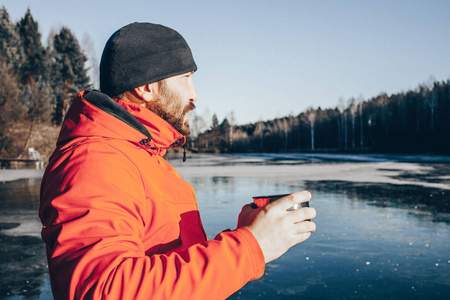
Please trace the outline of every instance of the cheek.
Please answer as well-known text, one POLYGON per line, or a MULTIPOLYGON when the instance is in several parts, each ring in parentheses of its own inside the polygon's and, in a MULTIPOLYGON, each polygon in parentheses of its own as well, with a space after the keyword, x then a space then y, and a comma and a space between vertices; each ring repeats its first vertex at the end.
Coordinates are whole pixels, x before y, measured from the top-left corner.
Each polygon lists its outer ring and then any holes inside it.
POLYGON ((184 114, 185 104, 181 97, 178 95, 177 94, 176 100, 175 109, 177 112, 177 113, 181 115, 184 114))
POLYGON ((176 98, 176 109, 181 113, 179 114, 184 114, 184 110, 188 107, 189 103, 189 101, 187 97, 182 93, 175 93, 174 98, 175 100, 176 98))
POLYGON ((173 90, 169 93, 168 92, 167 97, 165 97, 167 106, 167 110, 173 115, 177 115, 180 114, 180 110, 183 107, 180 95, 175 91, 173 90))
POLYGON ((189 104, 189 98, 186 91, 183 87, 177 86, 168 88, 165 92, 165 97, 167 105, 167 109, 170 114, 174 117, 178 119, 182 118, 184 116, 184 112, 186 108, 189 104))

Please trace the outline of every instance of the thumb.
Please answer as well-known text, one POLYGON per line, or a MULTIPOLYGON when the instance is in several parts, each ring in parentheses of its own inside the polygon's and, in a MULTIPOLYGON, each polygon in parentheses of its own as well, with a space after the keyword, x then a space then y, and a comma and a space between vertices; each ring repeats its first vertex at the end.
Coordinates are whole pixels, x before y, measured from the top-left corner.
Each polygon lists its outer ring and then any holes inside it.
POLYGON ((276 206, 285 211, 286 210, 290 208, 296 204, 303 203, 309 201, 312 197, 311 193, 309 191, 303 190, 305 191, 300 191, 292 193, 273 202, 270 205, 276 206))

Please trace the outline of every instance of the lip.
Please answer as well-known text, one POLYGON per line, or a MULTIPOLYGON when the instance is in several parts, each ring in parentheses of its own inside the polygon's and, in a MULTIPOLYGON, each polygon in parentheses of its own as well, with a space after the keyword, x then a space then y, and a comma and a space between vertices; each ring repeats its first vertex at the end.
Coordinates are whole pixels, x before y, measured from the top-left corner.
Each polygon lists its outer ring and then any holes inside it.
POLYGON ((186 114, 187 114, 192 111, 194 110, 192 109, 188 109, 183 112, 186 114))

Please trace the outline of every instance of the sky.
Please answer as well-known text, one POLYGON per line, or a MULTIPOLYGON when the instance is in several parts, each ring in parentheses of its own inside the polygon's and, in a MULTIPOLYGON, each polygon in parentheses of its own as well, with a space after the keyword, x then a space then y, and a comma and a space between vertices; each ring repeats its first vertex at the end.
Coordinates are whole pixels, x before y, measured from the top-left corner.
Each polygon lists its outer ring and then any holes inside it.
POLYGON ((300 0, 229 0, 225 1, 197 0, 186 1, 156 0, 138 1, 88 0, 67 1, 59 0, 1 0, 14 22, 22 18, 28 7, 37 22, 45 43, 52 28, 69 27, 81 43, 88 36, 94 47, 93 55, 99 62, 104 45, 109 37, 119 28, 133 22, 148 22, 162 24, 176 30, 184 36, 192 51, 199 70, 193 75, 198 96, 196 114, 211 116, 215 113, 220 121, 233 112, 236 124, 242 124, 298 114, 310 107, 335 108, 341 98, 346 102, 352 97, 367 100, 384 92, 389 95, 415 89, 421 84, 428 84, 434 80, 445 81, 450 78, 450 1, 438 0, 347 0, 304 1, 300 0))

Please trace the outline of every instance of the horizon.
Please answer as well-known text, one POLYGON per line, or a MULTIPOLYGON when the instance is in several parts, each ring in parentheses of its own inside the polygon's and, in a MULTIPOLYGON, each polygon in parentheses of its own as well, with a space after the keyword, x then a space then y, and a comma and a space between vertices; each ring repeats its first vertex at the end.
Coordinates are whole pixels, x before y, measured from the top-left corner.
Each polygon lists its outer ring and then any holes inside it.
POLYGON ((215 113, 220 121, 233 111, 238 125, 274 119, 290 115, 298 115, 309 107, 326 109, 336 107, 341 99, 362 98, 366 101, 383 93, 391 95, 414 90, 421 85, 436 81, 447 81, 450 77, 450 62, 447 58, 450 48, 450 19, 446 16, 450 3, 441 0, 425 1, 324 1, 320 3, 305 1, 256 1, 217 3, 210 3, 206 1, 158 3, 143 3, 133 0, 124 5, 102 1, 92 3, 83 0, 76 3, 63 3, 53 0, 46 1, 46 5, 32 1, 8 0, 2 3, 9 13, 12 21, 16 22, 23 17, 28 7, 38 23, 44 45, 52 28, 67 26, 76 36, 81 45, 87 35, 93 44, 95 57, 99 60, 105 42, 113 32, 125 25, 135 21, 159 23, 171 27, 182 34, 190 46, 199 69, 193 77, 199 97, 196 111, 200 116, 208 109, 211 116, 215 113))

